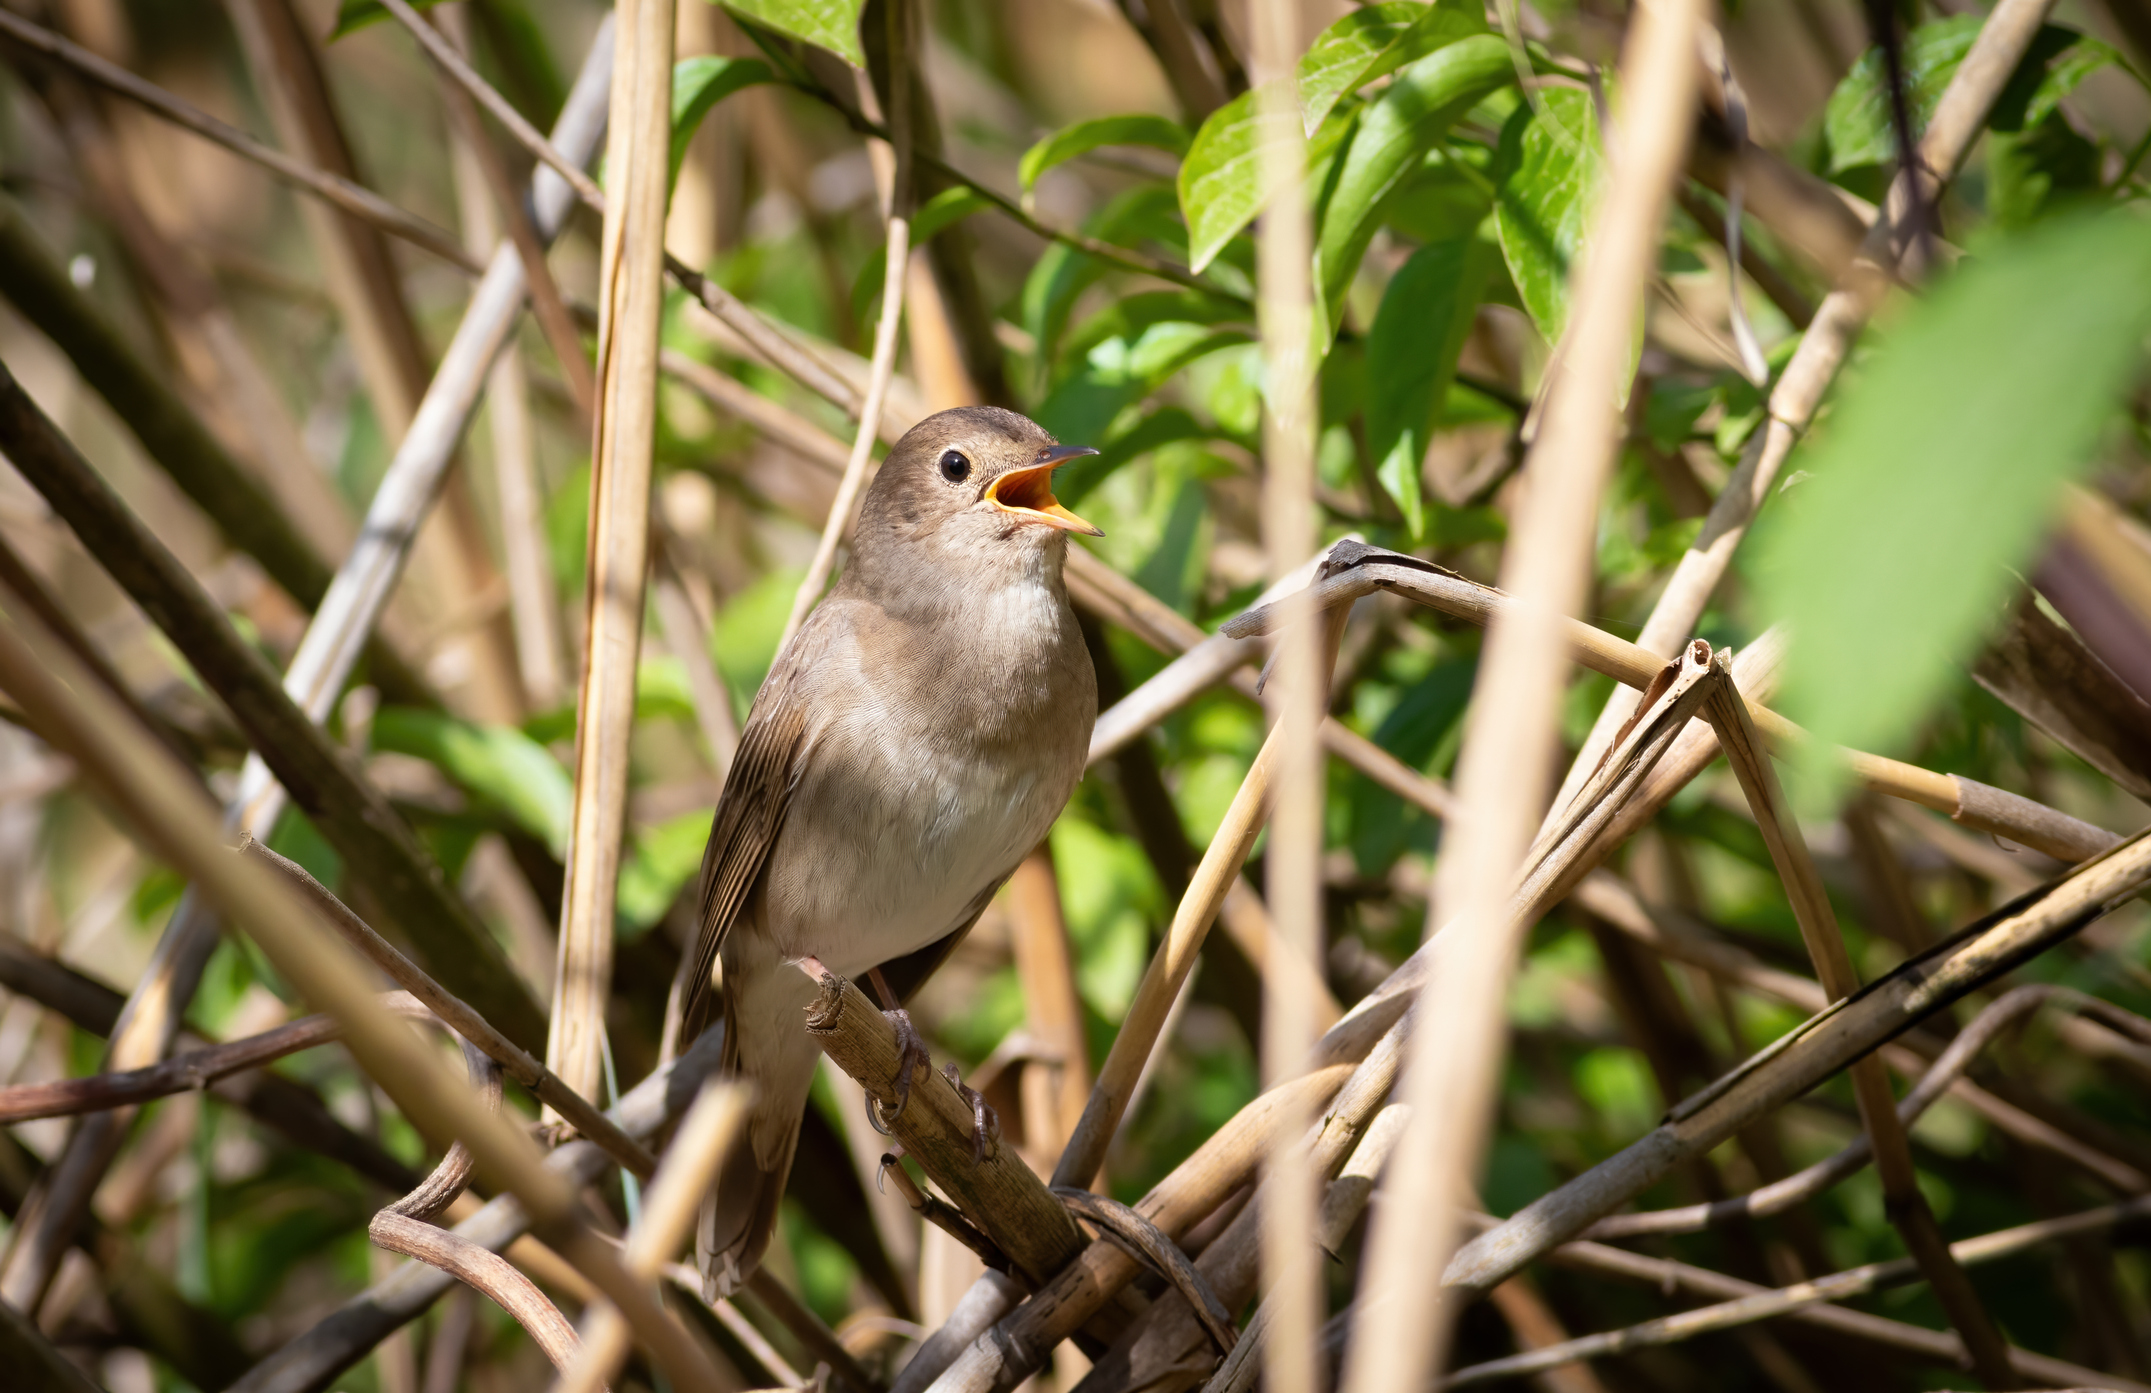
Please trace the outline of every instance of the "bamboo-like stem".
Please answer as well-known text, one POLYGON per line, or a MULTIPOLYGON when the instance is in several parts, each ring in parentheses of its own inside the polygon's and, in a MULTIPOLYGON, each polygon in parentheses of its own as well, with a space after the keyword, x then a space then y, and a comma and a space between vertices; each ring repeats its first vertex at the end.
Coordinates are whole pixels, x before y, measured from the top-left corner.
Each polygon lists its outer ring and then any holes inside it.
MULTIPOLYGON (((1991 1389, 2016 1386, 2003 1341, 1961 1268, 1953 1261, 1918 1184, 1908 1139, 1881 1059, 1870 1054, 1852 1064, 1851 1075, 1858 1106, 1872 1146, 1888 1213, 1972 1355, 1975 1372, 1991 1389)), ((1777 779, 1722 655, 1713 675, 1720 680, 1711 702, 1712 721, 1782 881, 1818 977, 1831 1001, 1842 1000, 1860 988, 1827 894, 1777 779)))
POLYGON ((1446 1269, 1445 1285, 1481 1291, 1591 1224, 1688 1157, 1703 1153, 1742 1125, 1797 1096, 1937 1011, 2071 935, 2151 881, 2151 839, 2139 836, 1973 924, 1936 950, 1878 979, 1857 995, 1833 1004, 1719 1081, 1674 1108, 1665 1123, 1639 1142, 1538 1200, 1464 1247, 1446 1269))
MULTIPOLYGON (((714 1080, 704 1083, 701 1093, 682 1121, 645 1196, 641 1216, 628 1233, 622 1257, 627 1270, 646 1283, 654 1280, 685 1240, 720 1165, 738 1136, 751 1089, 739 1084, 714 1080)), ((618 1308, 601 1301, 584 1314, 580 1351, 555 1386, 563 1393, 596 1393, 618 1368, 629 1349, 629 1328, 618 1308)))
POLYGON ((545 1167, 531 1140, 505 1119, 467 1105, 468 1092, 407 1029, 379 1009, 367 988, 362 961, 337 941, 296 892, 254 862, 226 854, 216 838, 217 812, 177 761, 98 687, 70 654, 8 603, 9 616, 0 623, 0 679, 51 744, 66 751, 147 839, 251 935, 287 982, 342 1022, 352 1054, 421 1130, 462 1140, 488 1183, 512 1191, 558 1248, 627 1311, 669 1376, 696 1391, 718 1386, 707 1356, 574 1215, 574 1191, 545 1167))
MULTIPOLYGON (((972 1105, 947 1076, 930 1072, 914 1078, 907 1102, 893 1118, 882 1108, 888 1126, 906 1151, 959 1207, 1035 1284, 1044 1282, 1071 1262, 1084 1248, 1080 1229, 1011 1147, 989 1144, 982 1159, 976 1154, 972 1105)), ((893 1026, 853 984, 829 973, 817 978, 822 993, 807 1015, 807 1027, 833 1062, 874 1097, 887 1094, 902 1057, 893 1026)))
MULTIPOLYGON (((850 530, 858 497, 865 483, 898 350, 910 251, 910 222, 915 206, 909 86, 912 44, 910 8, 903 0, 887 0, 885 11, 889 65, 890 103, 888 147, 893 159, 888 181, 881 315, 877 324, 871 370, 851 449, 812 560, 797 589, 780 641, 780 649, 790 642, 821 595, 834 568, 837 546, 850 530)), ((862 100, 872 100, 872 84, 862 79, 859 88, 862 100)))
POLYGON ((606 1116, 464 1002, 453 996, 390 944, 305 869, 249 836, 243 836, 238 850, 279 872, 303 894, 321 917, 349 944, 516 1080, 629 1171, 645 1179, 654 1172, 657 1159, 608 1120, 606 1116))
POLYGON ((523 695, 534 710, 549 709, 561 699, 565 683, 559 608, 544 531, 543 498, 536 467, 535 443, 526 368, 520 351, 512 343, 506 346, 488 374, 487 403, 503 553, 510 594, 510 613, 523 695))
MULTIPOLYGON (((1636 642, 1655 653, 1672 653, 1694 629, 1755 515, 1773 489, 1779 470, 1808 426, 1891 280, 1908 209, 1932 207, 1943 182, 1954 176, 1984 126, 1986 116, 2052 8, 2055 0, 2001 0, 1982 26, 1967 59, 1951 79, 1920 140, 1918 170, 1901 171, 1842 284, 1825 298, 1769 397, 1764 418, 1697 535, 1667 581, 1636 642)), ((1578 754, 1556 804, 1565 801, 1633 708, 1632 698, 1616 690, 1578 754)))
MULTIPOLYGON (((321 1393, 386 1335, 414 1319, 451 1287, 453 1279, 443 1272, 415 1263, 404 1265, 256 1364, 228 1393, 321 1393)), ((717 1068, 722 1050, 722 1030, 712 1031, 628 1092, 608 1114, 628 1135, 645 1141, 669 1124, 694 1100, 701 1081, 717 1068)), ((472 1211, 457 1223, 454 1234, 488 1250, 505 1250, 521 1267, 579 1300, 595 1299, 594 1292, 581 1291, 524 1261, 530 1219, 514 1198, 504 1196, 472 1211)), ((545 1166, 577 1189, 596 1181, 611 1163, 592 1143, 576 1140, 556 1149, 546 1159, 545 1166)), ((586 1289, 588 1284, 557 1260, 566 1278, 586 1289)))
POLYGON ((32 51, 62 63, 107 90, 112 91, 274 173, 278 177, 462 269, 474 273, 480 270, 450 234, 354 183, 296 160, 70 41, 9 12, 0 12, 0 32, 32 51))
MULTIPOLYGON (((1314 393, 1311 220, 1300 190, 1306 153, 1293 70, 1302 48, 1300 7, 1289 0, 1257 0, 1250 13, 1256 117, 1264 126, 1257 171, 1264 209, 1257 236, 1257 308, 1267 385, 1263 427, 1262 535, 1273 580, 1290 576, 1315 550, 1314 452, 1318 413, 1314 393)), ((1263 973, 1262 1076, 1269 1086, 1294 1072, 1319 1032, 1314 984, 1323 953, 1322 850, 1326 800, 1321 732, 1328 686, 1316 616, 1303 591, 1279 601, 1286 609, 1267 706, 1277 744, 1273 825, 1266 859, 1268 908, 1289 961, 1263 973)), ((1265 1384, 1274 1393, 1313 1393, 1321 1381, 1317 1362, 1322 1278, 1315 1247, 1308 1242, 1318 1202, 1316 1173, 1300 1149, 1287 1147, 1270 1160, 1260 1194, 1261 1266, 1273 1313, 1272 1337, 1264 1360, 1265 1384)))
MULTIPOLYGON (((1794 1314, 1816 1303, 1842 1301, 1918 1278, 1922 1270, 1912 1258, 1903 1258, 1860 1266, 1774 1290, 1761 1290, 1713 1305, 1457 1370, 1442 1380, 1441 1387, 1451 1388, 1522 1376, 1576 1361, 1675 1343, 1709 1333, 1794 1314)), ((2151 1214, 2151 1197, 2138 1197, 2110 1205, 1961 1240, 1947 1247, 1953 1262, 1975 1264, 2012 1256, 2039 1245, 2102 1230, 2151 1214)), ((2091 1378, 2070 1380, 2137 1393, 2148 1386, 2102 1372, 2084 1371, 2091 1378)), ((2044 1378, 2027 1365, 2037 1357, 2003 1346, 2003 1356, 2012 1362, 2009 1378, 2044 1378)))
POLYGON ((1699 0, 1665 0, 1634 12, 1623 47, 1619 160, 1577 279, 1562 364, 1525 466, 1535 480, 1503 558, 1504 586, 1518 601, 1489 631, 1457 779, 1461 810, 1447 835, 1434 904, 1460 927, 1463 941, 1426 993, 1405 1091, 1414 1113, 1399 1164, 1386 1180, 1384 1221, 1371 1236, 1361 1290, 1369 1295, 1355 1322, 1338 1386, 1350 1393, 1418 1388, 1442 1365, 1449 1324, 1437 1274, 1458 1239, 1449 1210, 1477 1164, 1502 1058, 1505 988, 1524 927, 1508 913, 1512 881, 1540 812, 1562 684, 1562 621, 1579 607, 1590 577, 1598 498, 1614 456, 1620 427, 1614 401, 1627 373, 1632 329, 1670 190, 1682 167, 1696 89, 1699 0))
POLYGON ((602 1077, 605 1004, 611 988, 617 891, 648 567, 650 495, 656 422, 657 355, 663 308, 663 226, 668 187, 674 0, 630 0, 617 8, 620 26, 613 66, 607 164, 615 191, 604 222, 599 277, 599 332, 583 662, 578 691, 574 787, 547 1063, 576 1091, 593 1097, 602 1077))

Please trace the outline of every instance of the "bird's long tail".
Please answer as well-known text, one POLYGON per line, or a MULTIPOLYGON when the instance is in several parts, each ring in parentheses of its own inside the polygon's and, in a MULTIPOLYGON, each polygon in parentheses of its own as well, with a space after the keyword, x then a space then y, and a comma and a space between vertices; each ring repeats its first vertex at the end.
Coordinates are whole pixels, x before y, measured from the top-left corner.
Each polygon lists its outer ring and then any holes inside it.
MULTIPOLYGON (((750 1023, 759 1002, 740 1003, 727 992, 728 1020, 746 1028, 728 1029, 723 1073, 745 1079, 754 1089, 742 1144, 733 1147, 699 1213, 695 1253, 707 1297, 730 1296, 755 1272, 773 1237, 820 1051, 813 1038, 795 1026, 790 1032, 754 1028, 750 1023)), ((782 979, 773 985, 781 995, 797 990, 782 979)), ((796 1021, 798 1005, 784 1003, 796 1021)))

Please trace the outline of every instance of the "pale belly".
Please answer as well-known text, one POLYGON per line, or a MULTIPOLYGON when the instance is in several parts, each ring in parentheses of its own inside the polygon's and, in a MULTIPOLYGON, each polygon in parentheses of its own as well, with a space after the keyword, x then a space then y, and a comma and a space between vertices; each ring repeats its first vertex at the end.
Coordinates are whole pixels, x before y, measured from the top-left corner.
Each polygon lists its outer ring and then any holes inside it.
POLYGON ((771 944, 785 961, 812 955, 846 977, 924 947, 958 929, 980 893, 998 882, 1048 833, 1079 772, 1081 755, 1018 762, 981 752, 946 749, 902 769, 875 755, 815 764, 847 764, 846 775, 809 776, 795 794, 769 865, 761 922, 771 944))

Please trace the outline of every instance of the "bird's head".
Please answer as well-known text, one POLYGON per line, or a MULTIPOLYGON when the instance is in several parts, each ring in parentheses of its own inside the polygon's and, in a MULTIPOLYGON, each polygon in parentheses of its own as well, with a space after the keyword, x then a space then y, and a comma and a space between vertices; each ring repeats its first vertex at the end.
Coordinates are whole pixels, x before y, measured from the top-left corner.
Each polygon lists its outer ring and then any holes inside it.
POLYGON ((862 572, 860 582, 905 583, 904 576, 922 579, 918 567, 949 573, 1011 571, 1050 562, 1056 575, 1068 531, 1098 536, 1103 532, 1059 503, 1051 491, 1052 472, 1070 459, 1098 452, 1088 447, 1059 445, 1043 428, 1022 415, 996 407, 982 406, 943 410, 912 427, 891 450, 862 503, 850 572, 862 572))

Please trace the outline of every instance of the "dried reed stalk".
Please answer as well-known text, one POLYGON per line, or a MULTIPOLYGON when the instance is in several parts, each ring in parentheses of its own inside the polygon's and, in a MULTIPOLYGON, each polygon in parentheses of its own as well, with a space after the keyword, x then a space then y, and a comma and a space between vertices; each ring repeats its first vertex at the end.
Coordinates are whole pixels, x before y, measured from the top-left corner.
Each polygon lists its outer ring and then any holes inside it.
POLYGON ((489 1249, 432 1224, 383 1209, 370 1223, 369 1234, 376 1246, 442 1271, 490 1300, 512 1317, 556 1368, 566 1369, 575 1357, 579 1343, 575 1328, 544 1293, 509 1261, 489 1249))
POLYGON ((468 1106, 468 1092, 406 1028, 379 1010, 365 984, 365 969, 290 888, 255 862, 226 854, 213 830, 220 819, 189 773, 106 694, 63 647, 1 595, 9 614, 0 623, 0 679, 50 743, 66 752, 140 832, 254 938, 286 981, 342 1022, 351 1053, 421 1130, 463 1141, 487 1182, 511 1191, 564 1253, 628 1313, 669 1377, 696 1390, 718 1387, 708 1356, 574 1215, 574 1191, 548 1169, 528 1137, 501 1117, 468 1106))
POLYGON ((1450 825, 1433 903, 1463 930, 1463 942, 1428 990, 1404 1090, 1413 1113, 1399 1164, 1385 1182, 1385 1221, 1372 1233, 1361 1290, 1371 1296, 1355 1321, 1338 1386, 1352 1393, 1419 1387, 1441 1366, 1448 1332, 1437 1272, 1457 1243, 1450 1208, 1477 1166, 1502 1055, 1505 988, 1525 926, 1508 913, 1511 884, 1540 811, 1562 686, 1564 617, 1578 609, 1589 581, 1598 498, 1614 456, 1620 424, 1614 401, 1625 380, 1639 293, 1652 260, 1666 203, 1683 163, 1697 77, 1698 0, 1665 0, 1632 13, 1620 68, 1627 107, 1618 125, 1620 158, 1578 274, 1560 370, 1525 467, 1534 481, 1503 557, 1504 588, 1518 600, 1488 632, 1458 774, 1459 817, 1450 825))
POLYGON ((601 244, 596 412, 592 453, 584 655, 578 695, 575 776, 547 1062, 576 1091, 595 1097, 601 1084, 605 1005, 611 986, 617 893, 649 555, 649 510, 656 418, 657 354, 663 307, 663 230, 668 187, 674 0, 629 0, 617 7, 620 27, 613 65, 606 169, 616 192, 607 209, 601 244))
MULTIPOLYGON (((675 1133, 653 1182, 644 1197, 641 1216, 628 1233, 622 1257, 628 1270, 646 1283, 655 1279, 685 1240, 720 1165, 737 1138, 751 1089, 738 1084, 713 1080, 705 1084, 675 1133)), ((629 1349, 629 1329, 618 1308, 601 1301, 584 1314, 580 1350, 557 1384, 562 1393, 595 1393, 614 1375, 629 1349)))
POLYGON ((1026 1026, 1053 1057, 1026 1062, 1021 1078, 1027 1149, 1038 1157, 1059 1155, 1077 1126, 1090 1088, 1089 1054, 1058 883, 1049 847, 1042 845, 1023 861, 1007 884, 1006 902, 1012 924, 1012 950, 1026 1005, 1026 1026))
MULTIPOLYGON (((1290 0, 1256 0, 1251 11, 1251 72, 1259 122, 1258 173, 1263 209, 1257 237, 1257 307, 1267 387, 1263 424, 1262 535, 1273 579, 1287 578, 1317 550, 1314 459, 1318 412, 1315 385, 1311 218, 1301 191, 1306 154, 1294 71, 1303 46, 1301 8, 1290 0)), ((1294 1072, 1317 1035, 1319 973, 1297 969, 1323 960, 1323 838, 1327 797, 1320 729, 1327 712, 1328 676, 1317 616, 1302 590, 1280 601, 1285 611, 1268 705, 1276 747, 1272 828, 1266 860, 1268 909, 1288 961, 1263 972, 1261 1066, 1264 1083, 1272 1085, 1294 1072)), ((1273 1312, 1273 1332, 1264 1360, 1265 1385, 1275 1393, 1313 1393, 1321 1381, 1318 1360, 1322 1271, 1310 1241, 1318 1199, 1317 1169, 1298 1148, 1285 1147, 1267 1165, 1261 1191, 1262 1270, 1273 1312)))

